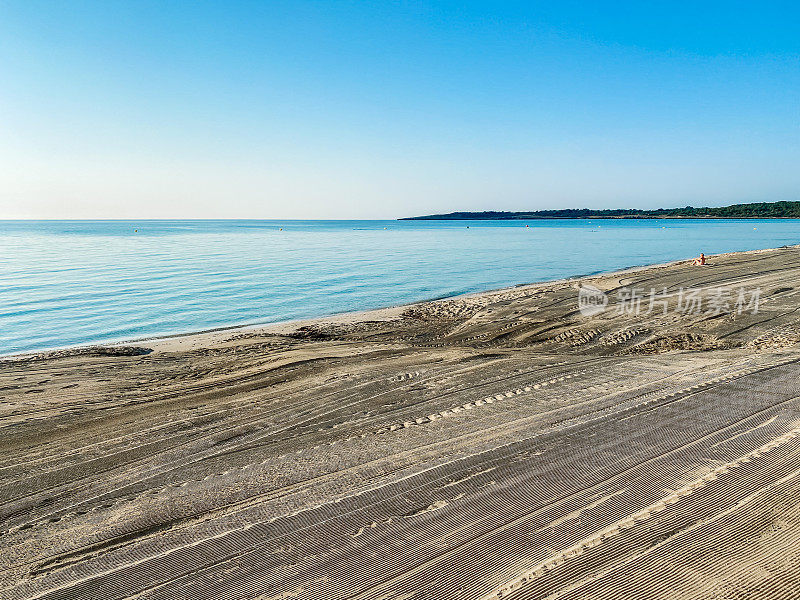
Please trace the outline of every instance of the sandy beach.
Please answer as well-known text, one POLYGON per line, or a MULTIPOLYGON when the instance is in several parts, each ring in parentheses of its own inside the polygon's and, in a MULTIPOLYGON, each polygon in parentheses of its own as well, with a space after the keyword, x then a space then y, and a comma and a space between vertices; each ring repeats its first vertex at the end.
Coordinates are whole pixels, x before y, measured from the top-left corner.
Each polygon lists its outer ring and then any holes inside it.
POLYGON ((798 598, 800 587, 800 246, 713 256, 701 267, 686 261, 572 280, 535 284, 389 309, 313 320, 7 358, 0 364, 0 599, 127 598, 385 600, 436 599, 798 598))

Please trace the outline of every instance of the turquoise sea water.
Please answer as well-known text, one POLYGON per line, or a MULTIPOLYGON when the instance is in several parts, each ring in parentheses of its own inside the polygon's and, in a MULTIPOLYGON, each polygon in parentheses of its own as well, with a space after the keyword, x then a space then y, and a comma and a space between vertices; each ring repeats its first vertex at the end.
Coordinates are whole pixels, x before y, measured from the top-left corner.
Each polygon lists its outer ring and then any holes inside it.
POLYGON ((764 248, 800 243, 800 220, 645 220, 565 220, 453 222, 373 221, 244 221, 0 221, 0 350, 2 354, 192 331, 242 324, 275 322, 393 305, 525 283, 592 273, 719 252, 764 248))

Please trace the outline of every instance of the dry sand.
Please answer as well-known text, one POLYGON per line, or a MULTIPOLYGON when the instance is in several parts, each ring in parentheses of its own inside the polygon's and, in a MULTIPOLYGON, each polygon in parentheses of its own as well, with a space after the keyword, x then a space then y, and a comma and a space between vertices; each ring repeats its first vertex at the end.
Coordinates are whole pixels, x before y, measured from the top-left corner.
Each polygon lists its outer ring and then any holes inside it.
POLYGON ((0 598, 383 599, 799 598, 800 586, 800 248, 793 248, 716 256, 703 268, 681 263, 598 276, 580 282, 607 291, 611 302, 604 312, 588 318, 577 310, 576 281, 552 282, 398 308, 278 326, 212 332, 100 349, 82 349, 0 361, 0 598), (620 311, 619 291, 633 288, 667 290, 669 304, 638 315, 620 311), (702 288, 703 312, 694 315, 675 310, 679 288, 702 288), (739 288, 761 290, 758 314, 734 309, 739 288), (720 286, 731 293, 727 306, 705 313, 720 286))

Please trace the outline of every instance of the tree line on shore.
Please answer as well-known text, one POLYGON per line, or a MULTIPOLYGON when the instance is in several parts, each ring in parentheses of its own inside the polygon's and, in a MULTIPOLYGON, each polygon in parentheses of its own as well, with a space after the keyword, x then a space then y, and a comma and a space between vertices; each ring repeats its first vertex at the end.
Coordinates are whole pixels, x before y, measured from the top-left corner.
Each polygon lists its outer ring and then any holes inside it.
POLYGON ((509 211, 457 212, 405 218, 400 220, 502 220, 568 218, 800 218, 800 201, 777 201, 729 205, 724 207, 691 207, 646 210, 638 209, 563 209, 513 212, 509 211))

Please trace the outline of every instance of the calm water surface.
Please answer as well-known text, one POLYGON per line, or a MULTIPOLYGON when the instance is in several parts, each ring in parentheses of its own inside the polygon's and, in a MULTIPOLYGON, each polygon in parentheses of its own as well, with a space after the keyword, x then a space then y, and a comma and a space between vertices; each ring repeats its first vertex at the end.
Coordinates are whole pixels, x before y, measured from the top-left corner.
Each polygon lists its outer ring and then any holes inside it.
POLYGON ((586 274, 712 253, 772 247, 800 243, 800 220, 645 220, 539 220, 504 222, 295 221, 0 221, 0 353, 4 354, 254 323, 266 323, 381 307, 518 284, 586 274))

